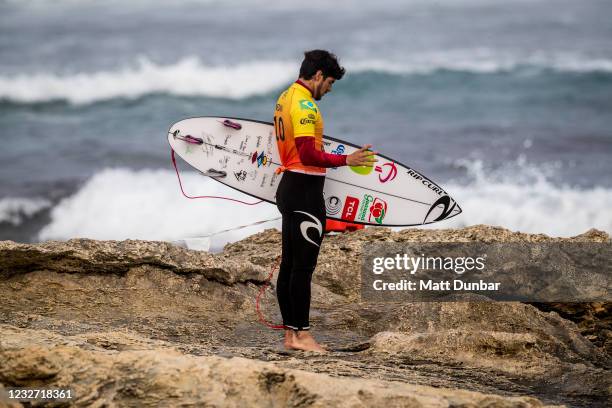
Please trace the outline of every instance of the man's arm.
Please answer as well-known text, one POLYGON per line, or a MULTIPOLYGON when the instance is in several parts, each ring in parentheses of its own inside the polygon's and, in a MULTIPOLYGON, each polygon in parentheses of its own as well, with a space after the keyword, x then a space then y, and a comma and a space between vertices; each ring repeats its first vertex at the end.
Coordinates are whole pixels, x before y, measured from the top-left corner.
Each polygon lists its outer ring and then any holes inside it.
POLYGON ((326 168, 344 166, 346 165, 347 155, 330 154, 316 149, 314 141, 315 141, 314 136, 301 136, 295 138, 296 147, 302 164, 309 166, 314 166, 326 168))

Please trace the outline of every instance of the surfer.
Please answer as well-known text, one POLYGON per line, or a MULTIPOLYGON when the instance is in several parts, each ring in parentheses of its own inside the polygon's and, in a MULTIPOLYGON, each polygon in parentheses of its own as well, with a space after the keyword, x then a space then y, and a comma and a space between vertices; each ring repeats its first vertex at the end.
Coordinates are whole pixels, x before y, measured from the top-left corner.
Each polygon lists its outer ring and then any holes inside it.
POLYGON ((310 335, 309 316, 312 274, 315 268, 323 235, 326 218, 323 190, 327 168, 347 165, 372 167, 376 160, 371 156, 377 153, 369 150, 372 145, 366 145, 349 155, 325 153, 323 147, 323 117, 315 102, 331 91, 334 82, 342 78, 346 70, 338 64, 336 55, 324 50, 305 51, 298 78, 277 100, 274 116, 274 129, 282 166, 276 171, 284 173, 276 193, 276 202, 282 217, 282 256, 277 283, 277 296, 285 329, 284 348, 323 352, 327 351, 310 335))

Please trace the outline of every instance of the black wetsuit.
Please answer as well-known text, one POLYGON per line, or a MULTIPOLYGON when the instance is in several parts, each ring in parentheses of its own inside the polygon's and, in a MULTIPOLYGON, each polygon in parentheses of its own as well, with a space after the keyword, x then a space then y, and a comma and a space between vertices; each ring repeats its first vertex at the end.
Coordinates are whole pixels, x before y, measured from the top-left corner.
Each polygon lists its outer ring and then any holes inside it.
POLYGON ((316 265, 325 227, 326 215, 323 193, 325 178, 324 176, 306 174, 289 171, 285 171, 277 189, 276 198, 277 206, 282 215, 282 258, 277 283, 277 295, 283 320, 283 325, 294 330, 308 330, 312 275, 316 265))

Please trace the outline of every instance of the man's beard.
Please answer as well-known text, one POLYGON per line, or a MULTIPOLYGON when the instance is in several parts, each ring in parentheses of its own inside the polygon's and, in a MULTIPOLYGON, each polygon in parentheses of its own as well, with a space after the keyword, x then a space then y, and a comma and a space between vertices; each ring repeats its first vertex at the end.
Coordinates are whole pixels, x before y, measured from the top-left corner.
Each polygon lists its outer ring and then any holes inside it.
POLYGON ((313 98, 317 101, 321 100, 321 89, 322 85, 317 86, 319 87, 315 86, 313 94, 313 98))

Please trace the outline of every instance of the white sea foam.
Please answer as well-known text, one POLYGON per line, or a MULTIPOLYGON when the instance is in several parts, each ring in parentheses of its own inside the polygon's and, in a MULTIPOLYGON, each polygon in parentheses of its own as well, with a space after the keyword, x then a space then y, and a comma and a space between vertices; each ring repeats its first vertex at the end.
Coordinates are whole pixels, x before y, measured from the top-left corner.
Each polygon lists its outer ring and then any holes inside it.
POLYGON ((437 50, 406 55, 403 60, 390 61, 381 59, 372 59, 353 62, 347 67, 357 72, 369 71, 396 74, 428 74, 442 70, 483 74, 507 72, 523 68, 535 72, 546 70, 575 73, 603 72, 612 73, 612 59, 606 58, 592 58, 572 53, 552 53, 543 51, 518 53, 487 48, 473 48, 469 49, 437 50))
POLYGON ((20 225, 24 219, 32 216, 41 211, 51 207, 52 203, 48 200, 41 198, 31 198, 7 197, 0 199, 0 223, 6 222, 16 226, 20 225))
POLYGON ((203 96, 236 99, 244 98, 273 91, 283 84, 290 82, 297 68, 294 64, 276 61, 268 62, 251 62, 233 66, 207 66, 194 57, 188 57, 173 64, 163 65, 156 64, 145 58, 140 58, 136 66, 123 68, 118 70, 76 74, 67 76, 44 73, 32 75, 20 75, 8 77, 0 76, 0 98, 21 103, 29 103, 56 100, 66 100, 76 105, 117 98, 136 98, 147 94, 166 93, 181 96, 203 96))
MULTIPOLYGON (((176 241, 202 236, 257 221, 271 219, 279 216, 278 210, 272 204, 264 203, 252 206, 216 199, 202 199, 190 200, 181 195, 175 172, 167 170, 143 170, 139 171, 117 168, 104 170, 96 174, 75 194, 61 201, 51 212, 51 222, 40 231, 38 239, 42 240, 81 237, 96 239, 138 239, 176 241)), ((186 193, 190 195, 217 195, 240 199, 247 202, 253 202, 257 200, 196 173, 184 172, 181 176, 186 193)), ((217 235, 212 238, 212 249, 218 248, 227 242, 238 240, 266 228, 281 226, 277 221, 217 235)))
MULTIPOLYGON (((294 78, 299 66, 296 62, 284 61, 252 61, 236 65, 222 66, 207 65, 194 55, 170 64, 157 64, 144 57, 139 58, 136 64, 111 71, 87 72, 70 75, 44 73, 0 76, 0 99, 21 103, 31 103, 62 100, 75 104, 84 104, 119 98, 131 99, 154 93, 162 93, 180 96, 201 96, 234 99, 241 99, 264 94, 277 90, 289 83, 294 78)), ((347 67, 349 74, 368 72, 377 72, 399 75, 428 74, 442 70, 469 72, 480 74, 503 72, 524 68, 535 71, 547 69, 564 72, 603 72, 612 73, 612 59, 586 57, 569 53, 552 54, 541 52, 521 55, 484 48, 435 51, 406 55, 402 60, 366 59, 351 61, 349 57, 341 62, 347 67)))
MULTIPOLYGON (((60 202, 51 212, 51 222, 40 231, 38 240, 83 237, 98 239, 137 239, 178 241, 206 235, 261 220, 272 219, 280 216, 275 206, 265 203, 253 206, 213 199, 188 200, 181 195, 175 174, 168 170, 147 170, 107 169, 96 174, 76 193, 60 202)), ((612 214, 608 208, 612 198, 612 190, 599 187, 585 190, 554 186, 536 167, 525 169, 526 176, 521 179, 515 175, 502 177, 485 172, 481 163, 465 163, 474 178, 470 184, 442 183, 446 189, 461 205, 463 213, 452 219, 430 226, 434 228, 458 227, 477 224, 497 225, 518 231, 548 234, 552 236, 571 236, 596 228, 612 233, 612 214)), ((242 199, 251 203, 253 199, 212 180, 192 172, 184 172, 182 176, 186 192, 192 195, 219 195, 242 199)), ((275 221, 212 236, 212 250, 221 248, 225 243, 237 240, 267 228, 280 228, 280 221, 275 221)))
POLYGON ((568 237, 583 233, 592 228, 596 228, 612 234, 612 214, 609 210, 609 204, 612 200, 612 189, 600 187, 581 189, 564 186, 559 187, 551 183, 547 174, 553 171, 554 165, 549 167, 528 165, 520 158, 513 165, 515 171, 509 172, 507 168, 497 171, 486 170, 481 161, 468 162, 464 161, 457 164, 466 167, 473 180, 468 184, 448 183, 444 185, 445 189, 462 206, 463 214, 444 222, 432 225, 433 228, 450 227, 460 227, 478 224, 484 224, 504 227, 514 231, 534 233, 543 233, 553 236, 568 237))

